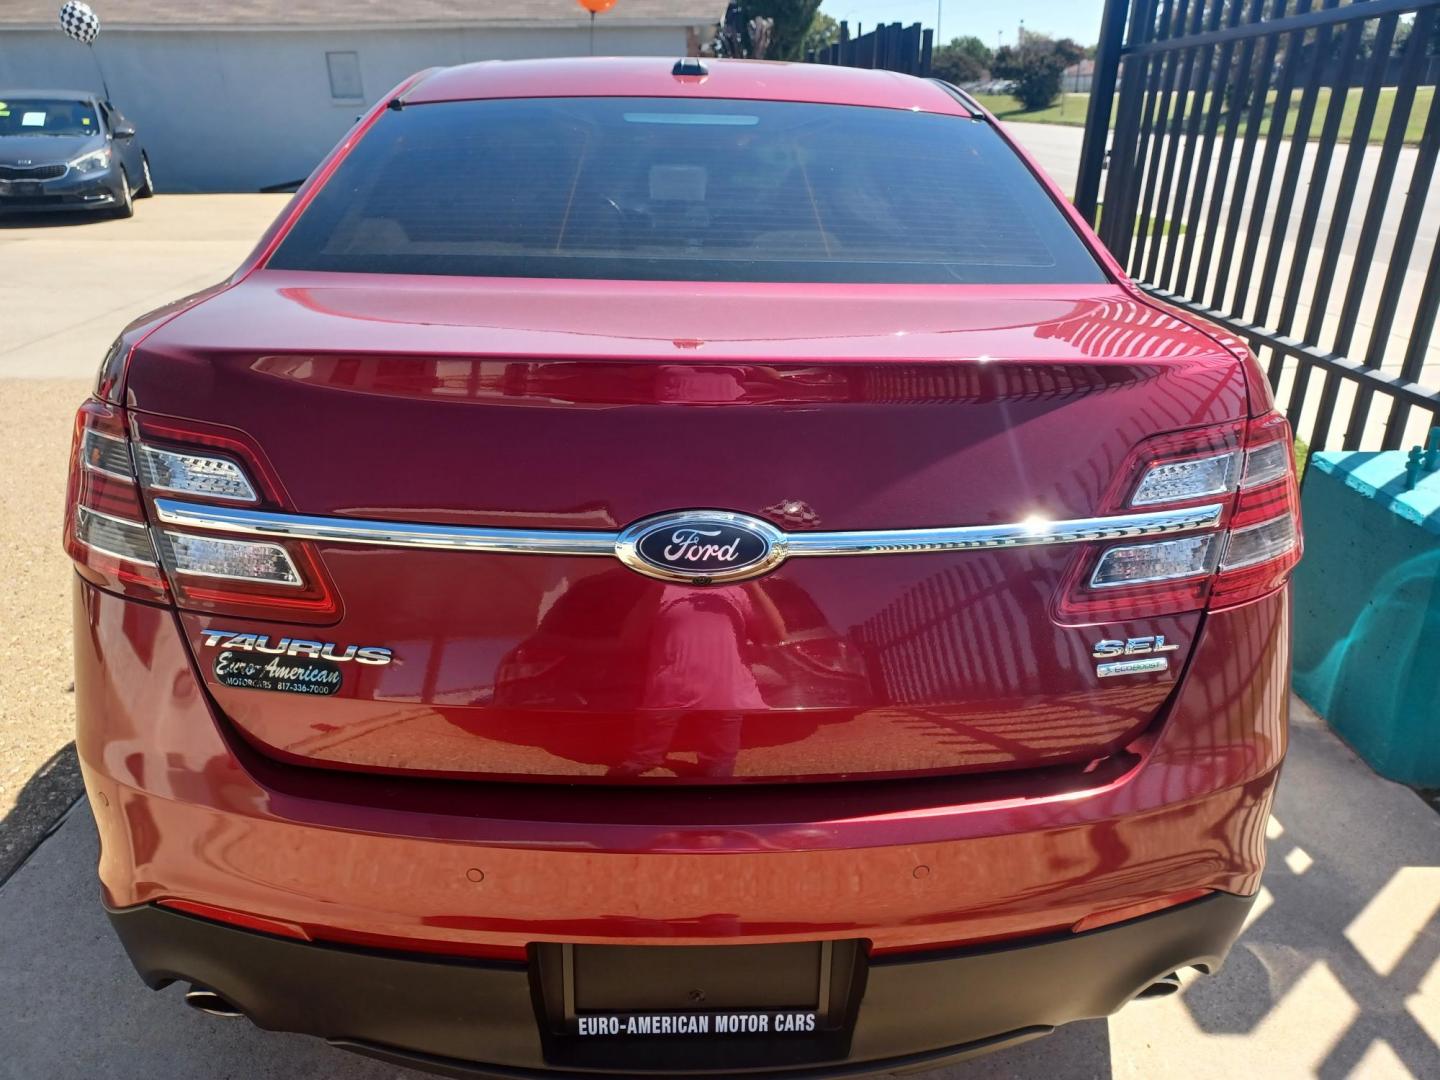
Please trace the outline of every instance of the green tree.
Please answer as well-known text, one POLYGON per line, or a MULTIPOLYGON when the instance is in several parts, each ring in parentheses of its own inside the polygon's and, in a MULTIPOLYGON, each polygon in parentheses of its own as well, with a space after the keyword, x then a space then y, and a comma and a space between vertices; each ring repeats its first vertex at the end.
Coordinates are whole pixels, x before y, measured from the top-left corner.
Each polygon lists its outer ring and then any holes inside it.
POLYGON ((958 84, 982 80, 988 76, 993 59, 992 51, 978 37, 966 36, 956 38, 934 50, 931 69, 933 74, 951 83, 958 84))
POLYGON ((988 72, 993 63, 993 51, 978 37, 971 35, 967 35, 952 39, 948 46, 957 50, 973 59, 979 67, 988 72))
POLYGON ((1084 50, 1069 39, 1056 40, 1043 35, 1027 32, 1022 42, 1016 46, 1003 46, 994 55, 993 73, 1002 78, 1013 80, 1015 84, 1014 94, 1027 112, 1048 108, 1061 94, 1063 70, 1083 58, 1084 50))
POLYGON ((822 12, 817 11, 802 41, 801 50, 802 57, 813 51, 817 52, 839 41, 840 27, 836 20, 822 12))
POLYGON ((971 55, 956 50, 949 44, 933 51, 930 71, 933 75, 950 83, 958 85, 985 79, 987 69, 978 64, 971 55))
POLYGON ((751 20, 759 17, 773 20, 771 40, 763 58, 787 60, 803 59, 803 45, 820 6, 820 0, 731 0, 723 21, 718 42, 722 55, 752 57, 755 53, 748 27, 751 20))

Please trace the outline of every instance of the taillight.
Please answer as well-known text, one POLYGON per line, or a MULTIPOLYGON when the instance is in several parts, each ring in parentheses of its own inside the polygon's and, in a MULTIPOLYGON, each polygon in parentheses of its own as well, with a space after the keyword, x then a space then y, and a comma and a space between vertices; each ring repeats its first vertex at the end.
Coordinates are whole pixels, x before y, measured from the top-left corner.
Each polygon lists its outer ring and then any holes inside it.
POLYGON ((97 401, 87 401, 77 413, 73 438, 64 529, 64 548, 75 562, 78 574, 95 584, 128 596, 155 601, 168 600, 166 584, 146 522, 133 468, 122 412, 97 401))
POLYGON ((1096 622, 1172 614, 1196 609, 1232 606, 1262 596, 1283 584, 1300 556, 1299 502, 1289 426, 1283 415, 1273 414, 1242 424, 1168 434, 1147 441, 1131 456, 1106 500, 1107 512, 1121 513, 1216 504, 1224 508, 1220 529, 1092 548, 1077 558, 1057 604, 1057 618, 1068 623, 1096 622))
POLYGON ((1283 584, 1303 553, 1298 484, 1294 463, 1290 425, 1282 415, 1274 414, 1251 422, 1247 433, 1245 465, 1210 601, 1211 608, 1234 606, 1262 596, 1283 584))
POLYGON ((339 612, 335 592, 312 546, 300 541, 243 541, 189 528, 156 525, 155 497, 231 505, 284 504, 280 484, 254 449, 231 435, 204 427, 137 418, 128 432, 122 410, 91 401, 82 407, 78 418, 67 530, 67 548, 83 575, 101 586, 158 601, 172 596, 181 608, 301 622, 332 622, 339 612))
POLYGON ((253 503, 258 501, 258 495, 241 467, 227 458, 174 450, 142 444, 137 451, 141 474, 147 490, 197 496, 203 498, 253 503))
POLYGON ((1121 588, 1207 576, 1213 569, 1220 544, 1216 534, 1210 533, 1147 543, 1112 547, 1105 550, 1091 576, 1090 585, 1092 589, 1121 588))

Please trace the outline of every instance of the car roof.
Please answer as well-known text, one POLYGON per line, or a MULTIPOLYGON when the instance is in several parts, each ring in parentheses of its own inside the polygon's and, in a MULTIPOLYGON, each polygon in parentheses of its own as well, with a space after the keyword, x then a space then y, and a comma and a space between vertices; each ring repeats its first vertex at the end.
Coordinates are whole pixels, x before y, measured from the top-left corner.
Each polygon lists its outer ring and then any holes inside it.
POLYGON ((817 64, 701 58, 707 73, 703 76, 675 74, 676 57, 583 57, 479 62, 434 70, 402 95, 406 104, 494 98, 574 97, 662 97, 785 101, 878 107, 966 116, 977 115, 940 82, 894 72, 817 64))

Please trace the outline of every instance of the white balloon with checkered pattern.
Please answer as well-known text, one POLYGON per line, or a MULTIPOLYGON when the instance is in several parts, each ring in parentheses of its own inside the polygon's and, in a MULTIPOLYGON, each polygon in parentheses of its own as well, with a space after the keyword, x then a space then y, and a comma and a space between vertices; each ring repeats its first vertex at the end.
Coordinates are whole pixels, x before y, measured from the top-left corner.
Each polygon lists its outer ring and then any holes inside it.
POLYGON ((60 26, 64 33, 82 44, 90 45, 97 38, 100 27, 100 19, 88 5, 80 0, 66 0, 59 10, 60 26))

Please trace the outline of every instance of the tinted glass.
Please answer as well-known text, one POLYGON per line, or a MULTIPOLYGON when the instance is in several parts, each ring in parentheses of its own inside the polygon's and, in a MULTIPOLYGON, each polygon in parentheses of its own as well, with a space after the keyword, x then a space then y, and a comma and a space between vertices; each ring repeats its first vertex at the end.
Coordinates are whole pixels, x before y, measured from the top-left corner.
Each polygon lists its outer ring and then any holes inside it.
POLYGON ((268 265, 288 269, 457 275, 725 281, 1083 283, 1104 281, 1099 268, 1040 184, 987 124, 966 118, 875 108, 773 102, 619 98, 472 101, 415 105, 384 113, 318 194, 268 265))
POLYGON ((0 136, 15 135, 91 135, 100 130, 94 106, 86 102, 61 99, 7 99, 0 93, 0 136))

